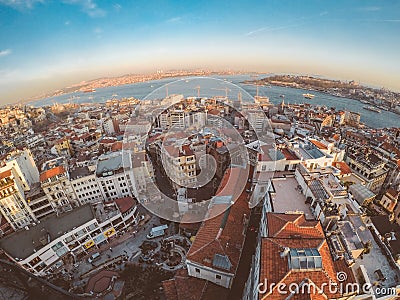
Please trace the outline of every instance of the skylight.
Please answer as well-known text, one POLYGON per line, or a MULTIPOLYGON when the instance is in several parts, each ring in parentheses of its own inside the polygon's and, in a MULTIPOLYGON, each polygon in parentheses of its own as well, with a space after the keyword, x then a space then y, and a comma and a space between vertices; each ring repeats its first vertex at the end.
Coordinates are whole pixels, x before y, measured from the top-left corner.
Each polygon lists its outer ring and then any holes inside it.
POLYGON ((322 258, 317 248, 312 248, 298 249, 292 248, 294 249, 290 249, 289 256, 289 268, 297 270, 307 270, 322 269, 322 258))

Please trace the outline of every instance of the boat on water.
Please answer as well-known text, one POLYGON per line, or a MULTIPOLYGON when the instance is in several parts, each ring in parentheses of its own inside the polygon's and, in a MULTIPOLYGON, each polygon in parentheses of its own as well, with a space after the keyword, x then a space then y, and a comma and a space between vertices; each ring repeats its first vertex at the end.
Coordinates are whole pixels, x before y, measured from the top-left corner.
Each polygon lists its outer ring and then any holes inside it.
POLYGON ((282 98, 284 98, 286 96, 282 94, 282 95, 279 96, 282 98))
POLYGON ((88 88, 90 89, 84 89, 83 92, 86 93, 90 93, 95 92, 97 91, 93 88, 88 88))
POLYGON ((383 106, 378 106, 378 108, 382 110, 389 111, 389 109, 387 107, 383 106))
POLYGON ((361 103, 365 104, 369 104, 369 102, 365 100, 360 100, 361 103))
POLYGON ((315 95, 308 93, 304 94, 303 93, 303 97, 307 99, 312 99, 316 96, 315 95))
POLYGON ((363 106, 363 110, 364 109, 378 113, 381 113, 381 110, 373 106, 363 106))

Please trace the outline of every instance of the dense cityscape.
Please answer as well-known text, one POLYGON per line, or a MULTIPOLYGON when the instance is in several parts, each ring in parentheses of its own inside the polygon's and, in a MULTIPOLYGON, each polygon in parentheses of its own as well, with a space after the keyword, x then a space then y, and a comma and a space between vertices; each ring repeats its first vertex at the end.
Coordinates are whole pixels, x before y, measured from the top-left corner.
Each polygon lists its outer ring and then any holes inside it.
POLYGON ((109 100, 105 103, 63 104, 41 107, 13 105, 1 109, 1 235, 3 292, 13 299, 22 299, 27 295, 51 295, 58 298, 185 299, 277 299, 283 290, 296 296, 289 283, 306 281, 320 287, 323 282, 354 284, 358 289, 322 292, 328 299, 395 299, 399 293, 400 221, 399 187, 400 183, 399 128, 373 129, 360 124, 360 113, 306 104, 271 104, 266 96, 256 96, 253 102, 242 101, 240 93, 236 98, 222 96, 211 98, 173 94, 161 99, 141 101, 133 98, 109 100), (199 181, 201 171, 212 167, 204 155, 209 155, 215 162, 215 172, 206 185, 198 187, 189 186, 199 181), (156 212, 159 207, 165 209, 164 194, 174 200, 172 211, 177 215, 171 218, 156 212), (260 289, 265 279, 287 288, 260 289), (238 133, 239 139, 229 138, 232 128, 238 133), (262 137, 266 135, 274 138, 271 144, 262 137), (152 190, 154 182, 163 193, 152 190), (371 285, 369 290, 360 289, 366 284, 371 285))
POLYGON ((0 0, 0 300, 385 300, 400 300, 400 55, 400 1, 359 0, 331 1, 271 1, 240 0, 198 1, 0 0))

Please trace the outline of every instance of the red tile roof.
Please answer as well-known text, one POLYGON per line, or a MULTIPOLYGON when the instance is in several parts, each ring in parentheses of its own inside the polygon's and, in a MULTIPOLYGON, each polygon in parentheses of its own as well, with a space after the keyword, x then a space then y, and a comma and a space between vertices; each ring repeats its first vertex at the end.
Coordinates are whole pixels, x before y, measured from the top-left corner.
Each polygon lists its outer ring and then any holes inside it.
POLYGON ((326 145, 325 144, 321 142, 316 140, 310 139, 310 142, 316 146, 317 148, 326 150, 328 149, 326 145))
POLYGON ((118 142, 113 143, 111 147, 111 151, 114 152, 121 150, 122 150, 123 144, 121 141, 116 141, 118 142))
POLYGON ((227 299, 229 290, 227 289, 202 279, 197 278, 188 276, 187 269, 180 269, 176 274, 173 279, 168 280, 163 282, 164 294, 167 300, 195 300, 203 299, 205 300, 218 299, 220 300, 227 299))
POLYGON ((11 174, 11 169, 5 171, 1 173, 0 174, 0 180, 11 176, 12 172, 11 174))
POLYGON ((64 167, 65 166, 60 166, 47 170, 40 174, 40 180, 41 182, 46 180, 52 177, 65 173, 66 171, 64 167))
POLYGON ((131 197, 125 197, 123 198, 119 198, 114 200, 118 207, 121 213, 125 213, 126 212, 130 209, 136 205, 135 200, 131 197))
MULTIPOLYGON (((335 263, 333 260, 321 226, 319 222, 306 220, 303 214, 284 214, 268 213, 267 217, 268 225, 268 237, 262 239, 261 250, 260 275, 260 283, 267 279, 268 284, 266 293, 260 295, 260 299, 286 299, 288 295, 281 294, 276 287, 280 284, 285 284, 283 290, 288 291, 290 284, 295 283, 299 286, 306 283, 313 283, 318 287, 322 287, 330 282, 339 283, 335 275, 339 270, 347 273, 349 282, 355 282, 354 275, 344 262, 335 263), (289 266, 289 254, 282 257, 281 254, 286 247, 299 249, 314 248, 318 249, 322 259, 322 269, 302 270, 291 269, 289 266), (275 284, 272 290, 268 290, 271 283, 275 284)), ((295 295, 294 299, 334 299, 343 296, 339 293, 332 293, 326 285, 322 294, 318 294, 318 288, 314 294, 311 288, 311 294, 295 295)))
POLYGON ((352 172, 351 168, 350 168, 346 162, 342 161, 340 162, 333 162, 333 166, 340 170, 341 174, 342 175, 351 174, 352 172))
POLYGON ((299 158, 292 152, 288 149, 286 148, 282 148, 284 149, 280 149, 280 150, 284 156, 285 156, 286 160, 299 160, 299 158))
POLYGON ((234 204, 227 210, 227 204, 214 204, 209 211, 208 214, 215 217, 208 219, 203 222, 187 255, 187 260, 212 268, 219 269, 212 264, 215 255, 218 254, 227 256, 231 264, 230 270, 220 269, 234 275, 238 266, 245 237, 244 233, 244 218, 250 216, 250 211, 247 199, 247 193, 238 189, 238 180, 247 170, 240 168, 234 168, 228 170, 224 176, 216 195, 223 196, 234 195, 240 193, 240 195, 234 204))

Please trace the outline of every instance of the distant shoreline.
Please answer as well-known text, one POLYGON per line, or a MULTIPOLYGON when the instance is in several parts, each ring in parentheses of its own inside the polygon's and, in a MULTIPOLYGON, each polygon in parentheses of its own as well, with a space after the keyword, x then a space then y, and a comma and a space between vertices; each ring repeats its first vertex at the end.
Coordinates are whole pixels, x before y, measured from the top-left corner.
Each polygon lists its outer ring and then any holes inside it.
POLYGON ((26 104, 43 99, 79 92, 95 93, 96 89, 121 86, 125 85, 164 79, 171 78, 178 78, 190 76, 198 77, 199 76, 222 75, 230 75, 253 74, 260 74, 262 73, 235 71, 222 71, 195 70, 191 71, 168 71, 164 73, 155 73, 146 75, 142 74, 132 74, 114 77, 100 78, 80 83, 58 90, 17 102, 26 104))
POLYGON ((395 92, 383 89, 376 89, 369 87, 359 85, 353 81, 348 82, 343 82, 338 80, 324 79, 309 76, 279 75, 275 75, 256 80, 249 80, 242 82, 245 84, 250 84, 256 86, 277 86, 287 88, 302 89, 302 90, 318 92, 332 96, 354 100, 394 113, 400 114, 400 111, 397 111, 393 108, 398 104, 400 97, 400 93, 395 92))

